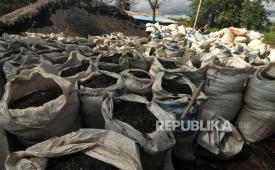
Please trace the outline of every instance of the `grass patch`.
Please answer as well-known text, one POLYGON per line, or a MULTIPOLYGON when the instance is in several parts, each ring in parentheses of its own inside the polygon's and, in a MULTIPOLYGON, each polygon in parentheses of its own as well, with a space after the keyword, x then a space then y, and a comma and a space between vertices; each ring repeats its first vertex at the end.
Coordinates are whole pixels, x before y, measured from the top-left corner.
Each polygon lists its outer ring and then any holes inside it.
POLYGON ((218 28, 213 27, 215 28, 210 28, 210 32, 216 32, 222 30, 218 28))
POLYGON ((265 32, 264 34, 264 38, 266 42, 271 43, 275 43, 275 31, 271 31, 273 32, 265 32))

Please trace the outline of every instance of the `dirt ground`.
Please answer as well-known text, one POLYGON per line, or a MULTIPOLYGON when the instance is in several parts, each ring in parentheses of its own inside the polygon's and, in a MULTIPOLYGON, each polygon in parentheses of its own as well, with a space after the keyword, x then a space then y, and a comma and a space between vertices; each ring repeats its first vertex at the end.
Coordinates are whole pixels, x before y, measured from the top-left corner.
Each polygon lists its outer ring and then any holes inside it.
POLYGON ((275 136, 272 137, 262 142, 253 144, 251 143, 245 145, 241 153, 232 159, 225 161, 221 161, 208 154, 207 151, 202 148, 197 148, 197 160, 189 162, 185 162, 174 159, 175 170, 275 170, 275 136))

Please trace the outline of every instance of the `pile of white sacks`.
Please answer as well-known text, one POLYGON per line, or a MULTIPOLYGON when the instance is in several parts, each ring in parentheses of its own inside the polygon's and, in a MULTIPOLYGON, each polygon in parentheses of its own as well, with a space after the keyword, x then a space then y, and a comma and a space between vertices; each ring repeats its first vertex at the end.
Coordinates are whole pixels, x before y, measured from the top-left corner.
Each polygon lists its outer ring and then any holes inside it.
POLYGON ((240 64, 236 64, 239 62, 245 61, 250 64, 255 65, 262 65, 275 62, 275 54, 264 41, 263 34, 255 31, 239 28, 229 27, 231 28, 225 28, 219 31, 210 33, 211 34, 205 35, 201 34, 200 32, 192 28, 187 28, 173 24, 167 26, 163 26, 158 23, 154 24, 147 24, 146 32, 151 33, 151 37, 156 40, 157 39, 172 40, 181 41, 186 40, 190 47, 198 52, 204 52, 210 53, 219 57, 219 58, 232 57, 240 59, 236 59, 236 63, 232 63, 234 67, 240 67, 240 64))

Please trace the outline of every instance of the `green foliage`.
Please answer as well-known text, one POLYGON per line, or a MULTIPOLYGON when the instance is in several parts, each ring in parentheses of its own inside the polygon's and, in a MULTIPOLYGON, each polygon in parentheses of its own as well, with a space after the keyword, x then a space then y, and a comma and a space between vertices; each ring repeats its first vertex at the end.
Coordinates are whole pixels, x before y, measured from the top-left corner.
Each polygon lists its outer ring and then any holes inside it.
POLYGON ((241 25, 249 29, 262 30, 264 30, 265 26, 270 23, 269 22, 268 15, 269 15, 265 9, 264 6, 261 5, 261 2, 257 1, 251 1, 247 0, 243 3, 243 7, 241 11, 241 25))
MULTIPOLYGON (((243 0, 203 0, 203 1, 200 13, 198 20, 198 26, 201 27, 207 24, 211 27, 218 27, 223 28, 221 27, 235 26, 239 26, 240 14, 239 12, 241 8, 243 0)), ((192 21, 194 21, 197 12, 197 8, 199 3, 199 0, 194 0, 191 4, 191 9, 192 7, 193 14, 191 17, 192 21)))
POLYGON ((129 11, 131 8, 131 4, 130 0, 116 0, 116 5, 119 9, 123 11, 124 10, 125 10, 129 11))
POLYGON ((37 0, 0 0, 0 16, 4 15, 17 9, 27 5, 36 1, 37 0))
MULTIPOLYGON (((201 27, 205 25, 209 25, 210 27, 214 27, 221 28, 233 26, 238 27, 242 26, 245 27, 260 30, 264 28, 268 22, 268 14, 264 8, 259 1, 253 2, 248 1, 250 0, 203 0, 202 6, 198 20, 198 26, 201 27)), ((191 4, 192 11, 193 13, 191 17, 192 21, 194 21, 197 11, 199 0, 193 0, 191 4)))
POLYGON ((265 32, 264 34, 264 38, 266 42, 271 43, 275 43, 275 31, 271 32, 265 32))

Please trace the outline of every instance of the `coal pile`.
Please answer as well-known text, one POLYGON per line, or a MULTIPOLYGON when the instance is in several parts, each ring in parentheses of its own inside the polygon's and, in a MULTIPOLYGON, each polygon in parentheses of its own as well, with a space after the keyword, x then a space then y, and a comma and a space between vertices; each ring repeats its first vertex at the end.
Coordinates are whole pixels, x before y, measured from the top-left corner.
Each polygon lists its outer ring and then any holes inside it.
POLYGON ((123 101, 116 104, 115 103, 113 114, 114 112, 114 119, 117 119, 125 123, 127 123, 129 124, 136 129, 144 134, 154 132, 156 129, 156 125, 157 119, 147 108, 145 104, 136 103, 132 102, 127 102, 123 101))
POLYGON ((168 92, 174 94, 187 94, 192 95, 193 92, 192 91, 190 87, 186 84, 182 84, 177 81, 178 80, 172 79, 173 80, 163 78, 162 85, 163 89, 168 92))
POLYGON ((120 60, 120 59, 122 56, 122 54, 113 54, 115 55, 101 57, 99 62, 106 63, 108 63, 119 64, 120 60))
POLYGON ((61 95, 62 95, 62 90, 59 88, 48 88, 50 89, 39 91, 37 91, 30 94, 22 97, 16 100, 9 103, 9 108, 12 109, 25 109, 31 107, 38 107, 44 105, 44 104, 53 100, 57 98, 61 95))
POLYGON ((151 79, 151 77, 147 74, 143 72, 139 71, 135 71, 131 70, 129 73, 133 74, 135 77, 142 79, 151 79))
POLYGON ((134 35, 145 36, 144 30, 145 28, 144 24, 135 22, 125 13, 114 7, 104 4, 97 0, 88 1, 68 0, 39 0, 34 3, 10 13, 0 18, 0 28, 5 32, 15 33, 16 32, 24 32, 55 33, 63 32, 68 35, 86 37, 89 35, 96 35, 109 34, 113 32, 123 32, 128 35, 134 35))
POLYGON ((181 68, 174 63, 176 62, 170 61, 166 61, 159 59, 159 61, 164 68, 167 69, 176 69, 181 68))
POLYGON ((46 168, 46 170, 119 170, 119 169, 111 165, 95 159, 86 155, 82 153, 77 153, 75 154, 61 157, 57 158, 51 158, 48 160, 48 164, 46 168))
POLYGON ((76 75, 78 73, 86 71, 90 65, 90 63, 89 62, 85 62, 79 65, 75 66, 73 66, 73 67, 62 70, 61 74, 59 75, 62 77, 68 77, 76 75))
POLYGON ((96 75, 89 79, 81 83, 84 87, 95 88, 95 89, 102 88, 106 88, 116 84, 117 83, 117 79, 114 78, 103 74, 101 75, 96 75))

